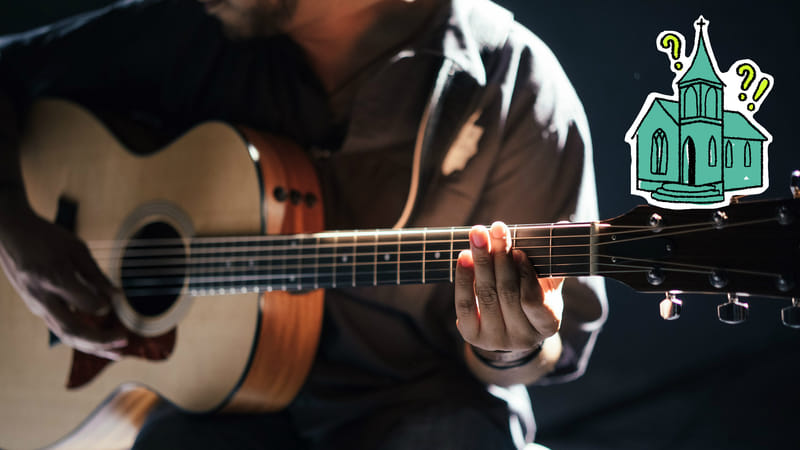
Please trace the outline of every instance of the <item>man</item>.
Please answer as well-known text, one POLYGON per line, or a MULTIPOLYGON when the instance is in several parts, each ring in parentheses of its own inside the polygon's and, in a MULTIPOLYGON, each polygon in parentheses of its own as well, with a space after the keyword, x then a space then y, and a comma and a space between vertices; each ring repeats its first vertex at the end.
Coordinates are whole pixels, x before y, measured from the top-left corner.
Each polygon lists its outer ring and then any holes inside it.
MULTIPOLYGON (((4 89, 0 138, 0 262, 23 300, 63 341, 79 349, 115 360, 125 342, 121 330, 78 327, 73 310, 106 315, 113 289, 78 240, 37 217, 26 204, 16 149, 19 118, 34 97, 63 96, 95 108, 120 112, 174 135, 203 120, 220 119, 291 137, 309 150, 322 183, 328 229, 455 225, 499 220, 518 223, 588 220, 596 211, 588 131, 580 104, 554 57, 543 44, 493 5, 479 1, 323 0, 208 0, 201 9, 180 1, 129 1, 5 41, 0 48, 0 87, 4 89), (411 162, 423 150, 422 169, 411 162)), ((499 221, 489 228, 475 227, 470 234, 471 249, 459 255, 454 289, 451 285, 329 290, 318 356, 305 387, 284 413, 243 417, 188 417, 166 407, 148 422, 136 443, 140 447, 247 445, 281 448, 514 448, 506 404, 486 392, 485 384, 509 385, 570 378, 582 372, 604 314, 603 290, 570 280, 563 289, 561 279, 538 279, 522 251, 509 249, 509 228, 499 221)))

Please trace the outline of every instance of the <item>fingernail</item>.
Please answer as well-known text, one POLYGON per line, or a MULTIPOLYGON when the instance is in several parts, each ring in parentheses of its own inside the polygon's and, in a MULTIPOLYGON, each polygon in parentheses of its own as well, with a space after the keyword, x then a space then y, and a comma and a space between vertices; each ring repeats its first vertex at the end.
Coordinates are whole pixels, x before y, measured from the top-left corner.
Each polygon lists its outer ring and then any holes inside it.
POLYGON ((503 223, 501 222, 494 222, 491 227, 491 236, 497 239, 501 239, 505 237, 505 228, 503 223))
POLYGON ((474 227, 470 234, 470 238, 473 246, 477 248, 483 248, 487 246, 487 240, 483 232, 483 227, 474 227))
POLYGON ((459 253, 457 260, 457 264, 463 267, 470 268, 473 266, 473 263, 470 250, 464 250, 459 253))
POLYGON ((120 347, 124 347, 128 345, 128 342, 126 338, 122 338, 111 342, 112 347, 118 348, 120 347))

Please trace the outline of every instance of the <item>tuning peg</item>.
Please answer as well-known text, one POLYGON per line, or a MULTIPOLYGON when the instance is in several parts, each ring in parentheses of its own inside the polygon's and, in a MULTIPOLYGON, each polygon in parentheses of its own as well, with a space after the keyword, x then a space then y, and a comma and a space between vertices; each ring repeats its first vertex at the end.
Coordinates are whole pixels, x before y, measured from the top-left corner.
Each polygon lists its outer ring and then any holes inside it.
POLYGON ((794 199, 800 198, 800 170, 794 170, 791 175, 790 188, 792 195, 794 199))
POLYGON ((660 315, 662 319, 667 320, 674 320, 679 318, 681 313, 682 305, 682 300, 676 297, 675 294, 667 292, 665 298, 661 301, 659 305, 660 315))
POLYGON ((800 300, 797 298, 793 298, 792 301, 793 305, 783 308, 781 312, 781 318, 782 324, 788 327, 795 328, 800 328, 800 300))
POLYGON ((737 324, 745 322, 748 318, 749 314, 749 305, 743 302, 739 302, 738 298, 735 295, 728 293, 728 302, 718 305, 718 316, 720 321, 729 324, 737 324))

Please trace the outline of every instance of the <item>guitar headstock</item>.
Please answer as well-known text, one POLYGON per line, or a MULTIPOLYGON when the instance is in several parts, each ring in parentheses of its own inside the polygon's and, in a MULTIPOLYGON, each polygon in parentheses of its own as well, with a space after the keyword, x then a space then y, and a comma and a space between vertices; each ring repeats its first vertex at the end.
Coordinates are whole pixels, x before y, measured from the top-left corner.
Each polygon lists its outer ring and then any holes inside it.
MULTIPOLYGON (((740 202, 716 209, 674 211, 650 206, 640 206, 621 216, 601 223, 596 241, 596 271, 601 275, 616 279, 639 291, 668 293, 662 305, 662 317, 673 318, 680 313, 680 301, 674 295, 683 292, 727 294, 729 301, 719 307, 720 320, 736 324, 746 317, 747 305, 739 301, 739 297, 760 296, 800 300, 800 197, 781 200, 740 202)), ((800 306, 793 300, 794 306, 784 311, 784 323, 790 326, 800 326, 800 306)))

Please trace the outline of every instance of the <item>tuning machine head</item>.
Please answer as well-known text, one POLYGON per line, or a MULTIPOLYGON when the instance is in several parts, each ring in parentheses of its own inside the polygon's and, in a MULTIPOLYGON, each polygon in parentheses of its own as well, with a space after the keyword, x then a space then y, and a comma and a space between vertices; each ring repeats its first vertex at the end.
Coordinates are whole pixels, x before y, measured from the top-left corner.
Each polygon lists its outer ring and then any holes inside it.
POLYGON ((674 320, 680 317, 682 306, 682 300, 676 297, 674 293, 667 292, 664 299, 659 304, 660 315, 663 320, 674 320))
POLYGON ((792 298, 792 305, 784 308, 781 311, 781 318, 782 324, 788 327, 793 328, 800 328, 800 300, 797 298, 792 298))
POLYGON ((749 304, 739 301, 737 296, 729 293, 727 302, 719 305, 717 309, 719 321, 729 324, 737 324, 745 322, 749 316, 749 304))

